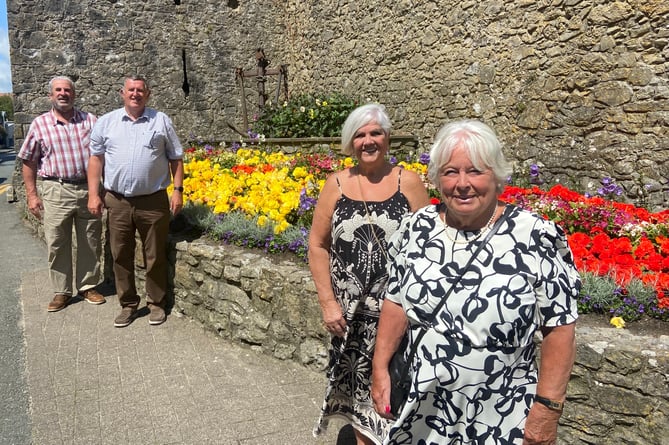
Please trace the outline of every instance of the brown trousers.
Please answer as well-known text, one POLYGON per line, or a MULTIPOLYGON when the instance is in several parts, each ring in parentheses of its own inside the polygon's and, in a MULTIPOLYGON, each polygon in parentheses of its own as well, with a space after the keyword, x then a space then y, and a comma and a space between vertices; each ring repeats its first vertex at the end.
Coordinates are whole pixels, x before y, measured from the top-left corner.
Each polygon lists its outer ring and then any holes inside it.
POLYGON ((103 199, 108 212, 108 223, 116 289, 121 306, 137 307, 140 302, 135 283, 135 270, 136 230, 140 236, 146 268, 146 304, 164 307, 167 290, 167 245, 170 218, 169 201, 165 190, 148 195, 135 197, 125 197, 119 194, 107 191, 103 199))

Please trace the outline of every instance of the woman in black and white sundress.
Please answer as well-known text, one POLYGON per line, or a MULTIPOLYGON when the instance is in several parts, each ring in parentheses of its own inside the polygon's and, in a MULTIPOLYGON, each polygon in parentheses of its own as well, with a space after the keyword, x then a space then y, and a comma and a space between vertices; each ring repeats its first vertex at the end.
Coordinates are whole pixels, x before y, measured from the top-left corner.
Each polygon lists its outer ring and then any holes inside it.
POLYGON ((408 399, 387 437, 386 444, 519 444, 552 444, 556 442, 558 424, 575 355, 575 326, 580 280, 563 230, 554 223, 522 209, 499 202, 498 197, 510 172, 492 128, 478 121, 459 121, 447 125, 438 133, 430 153, 429 178, 441 192, 443 204, 426 206, 406 220, 389 242, 389 279, 380 321, 373 367, 372 392, 376 410, 386 417, 390 387, 388 363, 402 336, 407 319, 412 340, 425 328, 412 365, 412 384, 408 399), (543 335, 540 370, 536 368, 534 335, 539 330, 543 335), (480 243, 485 243, 469 267, 464 267, 480 243), (501 223, 486 242, 484 237, 501 217, 501 223), (432 318, 433 311, 452 286, 452 291, 432 318))
POLYGON ((427 192, 418 174, 391 165, 387 159, 391 124, 383 106, 369 103, 354 110, 347 119, 342 129, 342 152, 356 157, 357 165, 331 175, 324 184, 315 211, 309 239, 309 264, 316 287, 323 317, 324 328, 331 334, 327 387, 321 415, 313 432, 316 436, 326 429, 330 419, 339 418, 349 422, 353 427, 358 444, 380 444, 389 429, 391 422, 376 413, 372 404, 370 389, 371 365, 381 304, 380 299, 387 280, 387 243, 405 215, 429 203, 427 192))

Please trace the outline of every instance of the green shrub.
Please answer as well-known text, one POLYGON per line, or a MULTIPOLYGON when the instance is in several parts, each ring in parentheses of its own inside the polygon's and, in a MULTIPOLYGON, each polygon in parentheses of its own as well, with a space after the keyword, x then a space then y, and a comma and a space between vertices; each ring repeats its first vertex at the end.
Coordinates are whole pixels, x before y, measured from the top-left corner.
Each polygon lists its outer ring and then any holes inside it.
POLYGON ((358 101, 338 93, 333 93, 328 95, 314 95, 308 94, 299 96, 281 104, 271 103, 266 107, 264 113, 254 122, 252 131, 267 138, 339 137, 343 123, 348 116, 358 105, 358 101))

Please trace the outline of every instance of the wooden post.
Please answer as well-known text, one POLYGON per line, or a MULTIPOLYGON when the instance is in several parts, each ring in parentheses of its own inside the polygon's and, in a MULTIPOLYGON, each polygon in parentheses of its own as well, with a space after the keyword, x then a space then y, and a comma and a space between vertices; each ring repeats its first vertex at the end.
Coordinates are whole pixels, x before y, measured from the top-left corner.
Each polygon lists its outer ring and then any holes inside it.
POLYGON ((267 96, 265 85, 268 76, 273 75, 279 75, 275 96, 276 103, 279 102, 282 86, 286 101, 289 98, 288 93, 287 65, 280 65, 280 68, 267 68, 271 62, 265 56, 263 48, 258 48, 256 52, 257 66, 255 70, 244 71, 241 67, 236 69, 236 78, 239 78, 241 92, 243 119, 244 126, 247 131, 249 127, 244 78, 247 77, 255 77, 258 94, 258 112, 263 113, 267 96))

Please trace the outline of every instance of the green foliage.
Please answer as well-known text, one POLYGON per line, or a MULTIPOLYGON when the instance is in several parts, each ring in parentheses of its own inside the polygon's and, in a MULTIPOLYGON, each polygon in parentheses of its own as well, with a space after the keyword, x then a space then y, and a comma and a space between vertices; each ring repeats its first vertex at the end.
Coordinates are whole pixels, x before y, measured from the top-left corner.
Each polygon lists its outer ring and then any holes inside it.
POLYGON ((5 111, 7 115, 7 120, 12 121, 13 121, 14 116, 14 112, 13 103, 11 96, 0 96, 0 111, 5 111))
POLYGON ((656 290, 637 279, 632 279, 627 285, 625 289, 620 288, 612 277, 602 277, 589 272, 581 273, 582 285, 577 305, 579 313, 596 313, 603 314, 613 317, 622 317, 626 322, 637 321, 641 319, 646 315, 663 320, 669 320, 669 313, 657 307, 658 304, 656 290))
POLYGON ((193 204, 192 202, 188 202, 182 210, 181 214, 191 226, 205 231, 215 223, 216 217, 208 206, 204 205, 193 204))
POLYGON ((589 272, 581 273, 582 286, 578 303, 578 309, 579 313, 588 313, 592 312, 599 313, 603 313, 604 309, 609 307, 613 299, 613 295, 618 286, 611 277, 601 277, 589 272))
POLYGON ((207 233, 214 238, 218 240, 223 240, 240 246, 257 247, 264 246, 266 239, 272 235, 272 227, 269 226, 259 227, 257 218, 249 218, 241 212, 237 211, 233 211, 225 214, 217 215, 212 224, 207 229, 207 233))
POLYGON ((220 215, 214 215, 207 206, 189 204, 181 211, 188 223, 206 233, 210 238, 243 247, 258 248, 270 253, 292 252, 299 258, 306 260, 307 252, 308 230, 303 227, 290 227, 278 235, 274 235, 272 225, 262 227, 258 226, 258 218, 249 218, 241 212, 235 211, 220 215))
POLYGON ((252 131, 267 138, 331 137, 340 136, 343 123, 348 116, 358 105, 358 101, 337 93, 326 95, 314 95, 308 94, 299 96, 281 104, 270 103, 262 114, 253 125, 252 131))

